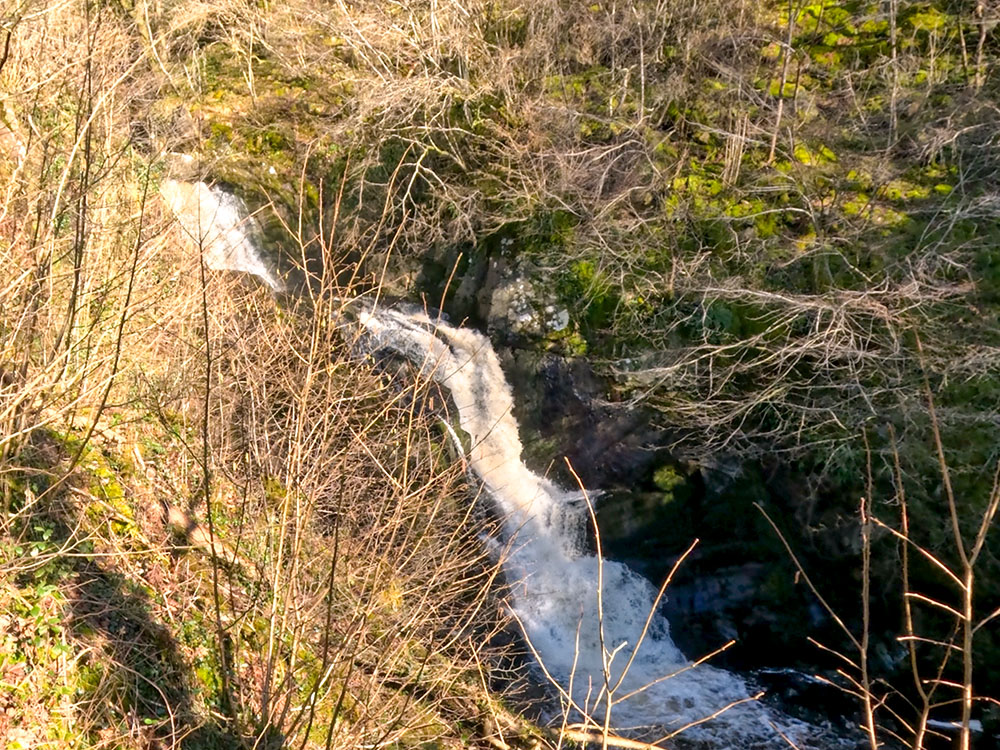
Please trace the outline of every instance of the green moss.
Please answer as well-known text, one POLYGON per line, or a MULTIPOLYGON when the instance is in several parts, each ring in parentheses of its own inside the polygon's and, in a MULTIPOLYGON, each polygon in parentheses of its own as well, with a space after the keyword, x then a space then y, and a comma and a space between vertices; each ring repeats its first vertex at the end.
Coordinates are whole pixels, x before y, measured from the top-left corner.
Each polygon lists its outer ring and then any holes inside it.
POLYGON ((280 503, 287 495, 287 489, 279 479, 272 477, 268 477, 264 483, 264 490, 265 496, 269 503, 273 504, 280 503))
POLYGON ((842 209, 847 216, 858 216, 870 206, 871 198, 866 193, 858 192, 843 202, 842 209))
POLYGON ((592 333, 608 324, 619 302, 614 285, 604 275, 593 260, 580 260, 573 263, 567 271, 561 274, 556 284, 557 292, 561 301, 574 313, 574 317, 583 324, 585 334, 592 333))
MULTIPOLYGON (((723 191, 724 187, 723 183, 719 180, 704 174, 700 174, 695 171, 682 177, 675 178, 673 182, 673 187, 675 190, 688 192, 694 194, 701 194, 711 196, 717 196, 723 191)), ((696 168, 700 171, 700 167, 696 168)))
POLYGON ((823 144, 817 144, 812 150, 802 142, 796 144, 793 152, 795 159, 804 164, 812 166, 835 163, 837 159, 836 155, 830 148, 823 144))
POLYGON ((588 350, 588 346, 586 338, 571 325, 559 331, 552 331, 546 335, 547 348, 551 349, 567 356, 582 356, 586 354, 588 350))
POLYGON ((817 46, 813 46, 809 52, 814 62, 824 67, 832 70, 836 70, 842 67, 843 59, 843 55, 838 51, 817 46))
POLYGON ((684 476, 678 472, 677 468, 673 465, 666 465, 656 470, 653 475, 653 482, 658 488, 666 493, 672 493, 675 488, 686 481, 684 476))
POLYGON ((902 13, 902 24, 922 32, 940 31, 954 24, 953 19, 933 4, 926 3, 922 4, 918 3, 913 5, 902 13))
POLYGON ((895 180, 888 183, 884 189, 884 196, 889 200, 901 202, 927 198, 930 194, 930 189, 922 185, 916 185, 904 180, 895 180))
POLYGON ((860 22, 859 31, 867 36, 876 37, 888 34, 889 30, 889 21, 884 19, 876 18, 869 18, 860 22))
POLYGON ((781 58, 782 51, 782 47, 780 43, 776 41, 769 43, 761 49, 761 56, 765 59, 772 61, 776 61, 781 58))

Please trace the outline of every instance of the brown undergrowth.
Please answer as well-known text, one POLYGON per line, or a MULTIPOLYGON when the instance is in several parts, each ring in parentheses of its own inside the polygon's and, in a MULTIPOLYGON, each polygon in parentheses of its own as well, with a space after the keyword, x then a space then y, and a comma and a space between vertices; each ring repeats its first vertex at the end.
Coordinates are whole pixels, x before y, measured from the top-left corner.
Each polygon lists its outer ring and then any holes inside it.
POLYGON ((0 135, 0 478, 0 739, 5 747, 396 747, 511 746, 531 735, 497 699, 498 634, 505 626, 496 561, 488 558, 478 536, 491 530, 460 467, 450 460, 426 384, 393 377, 354 348, 337 321, 336 299, 353 293, 318 280, 309 299, 283 307, 253 282, 206 272, 197 245, 179 231, 156 197, 164 156, 142 133, 141 116, 163 82, 157 61, 157 29, 115 4, 65 3, 16 12, 0 32, 3 119, 0 135))
MULTIPOLYGON (((70 407, 51 403, 42 388, 15 380, 4 393, 6 406, 20 398, 21 435, 7 422, 2 480, 7 512, 3 523, 0 670, 6 688, 1 725, 7 747, 268 747, 449 746, 512 741, 524 729, 490 692, 496 685, 497 638, 504 625, 497 568, 478 539, 491 525, 446 446, 425 385, 390 375, 351 346, 334 322, 331 289, 322 289, 299 309, 279 308, 267 292, 243 281, 200 272, 195 249, 171 229, 157 239, 160 255, 133 277, 146 306, 118 299, 128 323, 108 345, 122 350, 106 388, 74 391, 70 407), (170 272, 174 280, 166 296, 141 280, 170 272)), ((25 352, 28 372, 38 363, 25 352)))

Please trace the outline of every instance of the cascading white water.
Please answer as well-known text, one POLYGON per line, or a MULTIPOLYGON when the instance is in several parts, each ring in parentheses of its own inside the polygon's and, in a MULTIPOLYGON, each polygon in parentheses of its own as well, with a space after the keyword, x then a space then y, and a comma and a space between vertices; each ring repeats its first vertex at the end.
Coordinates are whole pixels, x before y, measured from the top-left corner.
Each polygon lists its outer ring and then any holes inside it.
MULTIPOLYGON (((687 725, 698 724, 689 733, 718 747, 787 748, 775 725, 801 748, 834 747, 840 742, 749 699, 747 685, 735 675, 707 665, 692 666, 670 639, 667 621, 654 610, 641 648, 634 650, 657 600, 654 586, 623 564, 598 558, 582 549, 587 518, 582 493, 567 491, 530 471, 521 459, 522 447, 512 408, 512 393, 489 340, 478 332, 433 320, 424 313, 377 307, 358 300, 356 314, 368 350, 389 350, 405 357, 451 393, 462 428, 472 441, 467 459, 505 519, 505 573, 512 590, 512 608, 542 666, 578 707, 603 723, 610 693, 610 724, 618 733, 647 728, 662 736, 687 725), (721 715, 699 724, 735 703, 721 715)), ((266 256, 247 232, 247 211, 240 200, 216 188, 167 181, 161 190, 188 234, 213 241, 202 243, 213 255, 206 261, 211 268, 253 273, 276 291, 283 287, 266 256)))
POLYGON ((275 292, 284 291, 284 284, 275 271, 274 266, 260 249, 261 229, 239 197, 203 182, 191 183, 167 179, 160 184, 160 193, 178 220, 179 225, 201 249, 206 266, 213 270, 225 270, 249 273, 261 279, 275 292))
MULTIPOLYGON (((649 582, 621 563, 600 559, 580 549, 581 527, 586 522, 579 493, 568 492, 530 471, 521 460, 522 447, 512 409, 512 395, 490 341, 480 333, 434 321, 421 312, 406 313, 390 309, 375 309, 360 313, 359 320, 369 335, 368 347, 398 352, 420 366, 421 372, 451 391, 461 426, 471 439, 468 462, 504 515, 508 549, 504 559, 505 573, 512 587, 514 612, 545 670, 569 693, 578 707, 603 722, 608 698, 607 684, 611 685, 611 723, 620 732, 649 726, 662 728, 661 734, 705 719, 727 706, 741 703, 695 732, 725 738, 731 744, 738 738, 757 744, 773 739, 775 747, 785 745, 770 724, 776 720, 762 705, 748 702, 749 694, 744 682, 730 673, 705 665, 693 667, 672 642, 666 620, 654 611, 648 633, 638 652, 632 655, 658 594, 649 582), (601 596, 603 622, 598 615, 598 591, 601 596)), ((797 724, 784 718, 785 733, 800 734, 797 724)))

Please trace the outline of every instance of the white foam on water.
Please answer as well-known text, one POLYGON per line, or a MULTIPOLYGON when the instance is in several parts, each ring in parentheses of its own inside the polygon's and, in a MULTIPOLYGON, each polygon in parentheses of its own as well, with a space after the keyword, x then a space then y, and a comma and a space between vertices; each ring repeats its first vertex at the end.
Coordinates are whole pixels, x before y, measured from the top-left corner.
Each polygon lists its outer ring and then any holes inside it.
POLYGON ((509 549, 504 561, 506 576, 512 588, 512 607, 543 667, 573 698, 576 705, 602 721, 607 704, 607 683, 612 687, 611 722, 618 732, 653 726, 665 732, 700 721, 734 703, 739 704, 693 731, 703 737, 725 738, 728 747, 743 745, 788 747, 770 724, 776 722, 789 737, 804 739, 810 728, 751 701, 745 682, 729 672, 706 665, 693 667, 671 640, 667 621, 655 611, 638 653, 632 654, 656 601, 656 590, 647 580, 620 563, 601 559, 582 550, 583 526, 588 520, 580 497, 531 472, 521 459, 522 449, 510 390, 490 341, 480 333, 431 320, 426 314, 376 308, 358 315, 372 348, 396 351, 418 365, 423 373, 451 391, 461 426, 472 440, 467 459, 504 516, 509 549), (598 590, 602 597, 603 625, 598 615, 598 590))
MULTIPOLYGON (((568 491, 529 470, 521 459, 522 450, 511 391, 489 340, 478 332, 432 320, 425 313, 373 307, 360 299, 358 318, 369 350, 391 350, 418 365, 420 372, 450 390, 462 428, 472 440, 467 459, 504 518, 503 560, 514 612, 543 667, 579 707, 602 722, 611 685, 611 727, 626 733, 649 727, 662 735, 722 712, 719 716, 696 726, 686 734, 720 748, 788 748, 775 726, 800 748, 833 748, 849 742, 754 702, 743 679, 705 664, 694 666, 671 641, 668 622, 655 610, 642 646, 635 651, 651 610, 655 609, 657 590, 645 579, 617 561, 601 560, 584 549, 587 514, 583 493, 568 491), (598 591, 604 617, 598 617, 598 591)), ((184 183, 166 180, 160 190, 186 231, 201 242, 209 268, 252 273, 277 292, 285 288, 259 245, 260 234, 241 199, 204 183, 184 183)))
POLYGON ((167 179, 161 183, 160 192, 174 214, 183 230, 201 247, 206 265, 209 269, 249 273, 259 278, 275 292, 284 291, 285 285, 275 272, 273 265, 260 248, 261 229, 240 198, 222 189, 202 182, 192 183, 167 179))

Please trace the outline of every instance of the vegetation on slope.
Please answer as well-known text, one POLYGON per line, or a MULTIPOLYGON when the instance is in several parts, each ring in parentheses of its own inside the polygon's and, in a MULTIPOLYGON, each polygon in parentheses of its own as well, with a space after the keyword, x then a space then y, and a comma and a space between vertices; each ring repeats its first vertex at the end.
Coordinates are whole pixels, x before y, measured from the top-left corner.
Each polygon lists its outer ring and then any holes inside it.
POLYGON ((353 295, 347 287, 317 286, 301 306, 281 306, 254 285, 205 272, 197 244, 177 228, 155 195, 166 157, 144 129, 164 85, 161 32, 151 30, 150 8, 76 2, 22 9, 2 31, 4 108, 0 253, 0 680, 0 737, 4 748, 123 747, 456 747, 529 742, 531 731, 505 709, 494 692, 517 677, 496 669, 505 648, 494 636, 504 627, 497 568, 478 539, 492 524, 441 437, 432 405, 443 400, 424 383, 392 376, 357 352, 333 323, 340 313, 332 300, 353 295))
MULTIPOLYGON (((499 277, 527 278, 571 314, 568 327, 517 342, 590 358, 614 384, 613 399, 651 407, 677 438, 670 467, 741 464, 746 477, 778 460, 792 475, 783 524, 818 559, 856 565, 866 540, 875 546, 872 575, 897 581, 899 540, 871 523, 872 513, 898 532, 904 489, 914 541, 956 571, 992 504, 997 438, 997 115, 995 13, 987 4, 955 0, 792 3, 496 1, 211 3, 137 1, 24 6, 3 22, 0 166, 4 189, 0 223, 0 473, 4 502, 4 615, 10 622, 0 667, 19 697, 3 707, 26 744, 196 739, 309 738, 320 726, 343 745, 452 740, 491 706, 477 686, 483 612, 492 609, 457 470, 449 468, 422 408, 423 390, 389 386, 318 321, 345 287, 414 297, 481 324, 491 320, 489 286, 499 277), (270 299, 202 277, 196 255, 153 198, 172 151, 196 156, 187 176, 227 182, 256 207, 289 275, 311 273, 311 312, 276 311, 270 299), (208 556, 176 549, 156 507, 162 503, 205 518, 209 543, 229 544, 208 556), (441 638, 453 647, 446 665, 430 657, 441 638), (393 522, 372 524, 372 500, 393 522), (399 622, 412 629, 385 647, 399 622), (859 496, 875 504, 859 522, 859 496)), ((847 569, 834 603, 851 606, 850 629, 879 629, 882 647, 893 647, 899 602, 869 620, 851 600, 856 575, 847 569)), ((995 545, 987 542, 978 563, 977 613, 1000 606, 995 545)), ((918 555, 910 585, 945 604, 954 593, 918 555)), ((913 615, 925 637, 949 642, 955 622, 926 607, 913 615)), ((1000 659, 990 627, 976 632, 975 660, 988 666, 1000 659)), ((746 545, 771 531, 743 497, 746 545)), ((663 469, 646 482, 674 498, 692 493, 663 469)), ((912 664, 898 647, 879 667, 896 676, 912 664)), ((736 498, 711 513, 730 532, 736 498)), ((996 691, 989 668, 975 677, 984 694, 996 691)), ((914 660, 936 666, 938 653, 922 650, 914 660)))

